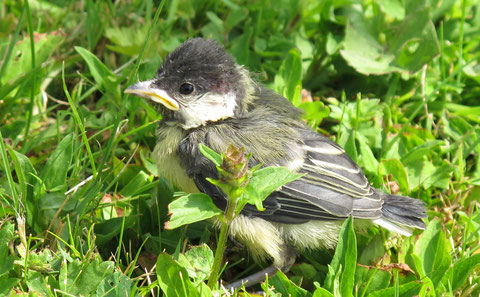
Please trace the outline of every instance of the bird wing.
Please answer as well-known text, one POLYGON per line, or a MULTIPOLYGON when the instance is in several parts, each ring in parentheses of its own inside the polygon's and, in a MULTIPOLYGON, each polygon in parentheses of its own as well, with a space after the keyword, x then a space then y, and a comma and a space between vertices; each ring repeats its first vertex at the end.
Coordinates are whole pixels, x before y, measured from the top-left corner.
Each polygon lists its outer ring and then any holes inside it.
MULTIPOLYGON (((303 139, 304 159, 298 171, 306 175, 285 185, 279 190, 271 194, 264 202, 265 211, 258 211, 254 205, 246 205, 242 213, 248 216, 260 217, 270 221, 292 224, 303 223, 312 220, 336 220, 345 218, 351 215, 355 217, 373 219, 381 217, 381 212, 383 201, 378 193, 369 183, 360 167, 346 154, 342 148, 332 141, 314 132, 306 131, 301 133, 303 139)), ((225 194, 217 187, 204 179, 208 177, 217 176, 214 168, 204 169, 196 173, 193 178, 199 190, 210 195, 218 207, 225 208, 226 203, 225 194)))
POLYGON ((380 217, 383 201, 378 193, 369 183, 360 167, 346 154, 342 148, 332 141, 312 131, 302 131, 305 156, 301 166, 298 171, 306 174, 303 177, 284 186, 268 198, 276 200, 280 207, 275 213, 281 218, 290 216, 312 220, 323 220, 344 218, 351 215, 358 218, 367 218, 372 219, 380 217))
MULTIPOLYGON (((219 132, 222 126, 218 125, 213 128, 204 128, 204 134, 190 137, 185 143, 189 144, 188 149, 180 145, 186 152, 194 151, 197 146, 190 143, 192 139, 204 139, 209 147, 213 147, 219 143, 227 144, 233 141, 224 137, 232 134, 236 135, 235 140, 240 141, 236 145, 240 147, 245 146, 246 151, 253 154, 251 161, 264 162, 265 166, 288 166, 288 164, 297 164, 296 172, 305 173, 303 177, 285 185, 265 199, 264 203, 265 211, 258 211, 254 205, 244 206, 243 215, 260 217, 270 221, 293 224, 306 222, 310 220, 335 220, 353 216, 357 218, 364 218, 373 219, 381 217, 383 201, 380 195, 369 183, 362 170, 336 143, 306 127, 297 126, 290 131, 297 135, 282 147, 284 153, 269 159, 266 155, 274 156, 275 151, 266 153, 256 147, 262 145, 262 140, 251 141, 252 134, 244 132, 243 129, 237 129, 233 133, 219 132), (298 141, 290 141, 297 138, 298 136, 298 141), (299 151, 304 153, 292 154, 299 151)), ((226 203, 225 195, 220 189, 206 181, 205 177, 217 178, 218 174, 215 167, 203 157, 188 159, 189 153, 184 153, 182 157, 190 170, 189 174, 193 179, 199 190, 211 196, 218 207, 224 208, 226 203), (203 159, 207 162, 197 162, 203 159)), ((268 127, 268 131, 274 131, 272 127, 268 127)), ((270 143, 263 143, 264 147, 270 143)))

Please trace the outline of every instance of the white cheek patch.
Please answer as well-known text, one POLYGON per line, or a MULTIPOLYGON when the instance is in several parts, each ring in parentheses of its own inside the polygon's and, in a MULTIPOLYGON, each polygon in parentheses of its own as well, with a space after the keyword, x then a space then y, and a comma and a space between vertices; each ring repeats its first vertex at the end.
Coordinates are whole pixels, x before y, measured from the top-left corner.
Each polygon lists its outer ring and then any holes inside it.
POLYGON ((204 125, 210 121, 216 121, 228 118, 233 117, 236 106, 236 98, 234 93, 221 94, 211 93, 207 93, 196 100, 185 106, 182 106, 178 112, 180 113, 185 123, 181 126, 185 129, 193 128, 204 125))

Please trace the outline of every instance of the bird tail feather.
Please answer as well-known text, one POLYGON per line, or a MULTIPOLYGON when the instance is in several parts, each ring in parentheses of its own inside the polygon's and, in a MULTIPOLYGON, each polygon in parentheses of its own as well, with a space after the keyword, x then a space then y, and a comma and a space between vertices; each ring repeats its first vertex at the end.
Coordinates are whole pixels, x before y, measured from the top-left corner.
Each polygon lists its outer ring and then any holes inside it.
POLYGON ((382 209, 382 217, 378 219, 374 220, 374 222, 383 227, 399 233, 403 235, 410 236, 412 233, 412 228, 425 229, 425 224, 422 219, 427 217, 424 203, 420 200, 398 195, 386 194, 382 194, 384 202, 382 209))

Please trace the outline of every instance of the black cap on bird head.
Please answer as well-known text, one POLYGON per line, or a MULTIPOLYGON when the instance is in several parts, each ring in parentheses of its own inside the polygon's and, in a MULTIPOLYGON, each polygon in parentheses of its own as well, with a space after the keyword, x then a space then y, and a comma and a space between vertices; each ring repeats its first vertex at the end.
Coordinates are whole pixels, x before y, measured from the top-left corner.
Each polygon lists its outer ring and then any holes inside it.
POLYGON ((184 129, 189 129, 204 125, 210 122, 240 116, 245 112, 248 99, 253 91, 254 85, 245 69, 238 65, 235 60, 223 47, 213 40, 206 40, 202 38, 195 38, 186 41, 167 56, 164 62, 153 79, 148 81, 140 82, 127 88, 124 92, 149 99, 161 104, 164 120, 175 121, 184 129))

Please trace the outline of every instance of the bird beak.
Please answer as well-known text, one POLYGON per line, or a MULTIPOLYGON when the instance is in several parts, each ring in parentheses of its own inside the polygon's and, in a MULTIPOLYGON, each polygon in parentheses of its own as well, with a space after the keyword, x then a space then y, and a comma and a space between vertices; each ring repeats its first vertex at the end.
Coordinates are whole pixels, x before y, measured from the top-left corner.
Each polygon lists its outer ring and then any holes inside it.
POLYGON ((127 94, 130 94, 145 98, 161 104, 167 108, 171 110, 176 111, 179 109, 179 105, 177 101, 166 93, 164 90, 151 87, 153 81, 149 81, 139 82, 126 88, 124 92, 127 94))

